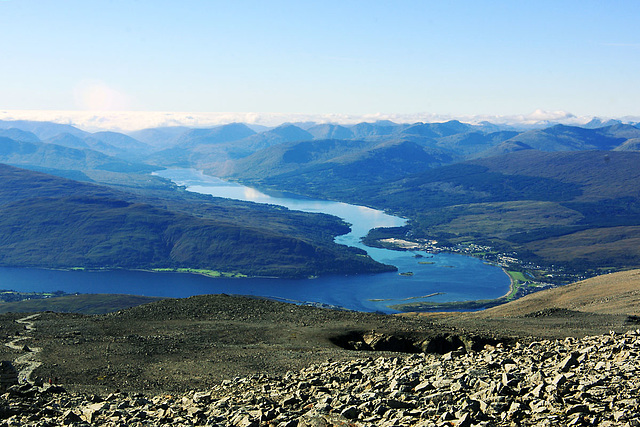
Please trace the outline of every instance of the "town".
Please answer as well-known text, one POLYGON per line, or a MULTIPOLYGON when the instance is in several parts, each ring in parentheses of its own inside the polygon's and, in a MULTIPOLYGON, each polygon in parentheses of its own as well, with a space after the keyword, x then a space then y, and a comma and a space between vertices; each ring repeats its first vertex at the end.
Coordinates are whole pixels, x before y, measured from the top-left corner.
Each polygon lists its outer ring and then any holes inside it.
MULTIPOLYGON (((419 252, 424 252, 432 254, 445 253, 454 253, 476 257, 488 263, 501 267, 511 278, 511 291, 506 297, 506 301, 516 299, 531 293, 568 284, 603 274, 612 273, 614 269, 606 270, 570 271, 562 266, 552 265, 542 265, 520 259, 518 252, 501 252, 490 246, 467 242, 450 245, 439 244, 437 240, 421 238, 412 239, 388 238, 376 240, 382 248, 419 252)), ((423 256, 416 253, 416 257, 423 256)))

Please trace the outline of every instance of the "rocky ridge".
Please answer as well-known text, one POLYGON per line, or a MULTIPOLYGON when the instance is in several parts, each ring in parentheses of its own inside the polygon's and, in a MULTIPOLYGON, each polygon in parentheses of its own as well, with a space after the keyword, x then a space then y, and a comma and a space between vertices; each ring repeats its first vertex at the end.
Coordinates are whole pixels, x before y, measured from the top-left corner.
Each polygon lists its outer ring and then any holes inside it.
POLYGON ((640 330, 623 333, 612 333, 578 339, 522 341, 511 346, 487 345, 480 351, 467 351, 463 346, 444 355, 418 354, 328 362, 278 376, 258 375, 224 381, 207 390, 177 395, 158 395, 151 397, 140 394, 113 393, 105 397, 69 392, 59 385, 23 383, 9 387, 0 398, 0 426, 98 425, 103 426, 238 426, 247 427, 270 426, 509 426, 513 425, 546 426, 565 425, 640 426, 638 391, 640 387, 640 330))

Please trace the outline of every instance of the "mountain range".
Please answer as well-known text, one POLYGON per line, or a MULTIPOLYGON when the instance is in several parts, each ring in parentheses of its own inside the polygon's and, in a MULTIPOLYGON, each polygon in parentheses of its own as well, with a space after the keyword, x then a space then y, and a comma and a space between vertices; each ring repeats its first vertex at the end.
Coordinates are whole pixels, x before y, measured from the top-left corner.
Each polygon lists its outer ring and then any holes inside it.
MULTIPOLYGON (((216 174, 239 179, 262 159, 283 155, 285 150, 278 145, 288 144, 288 150, 296 150, 295 143, 304 144, 300 149, 308 153, 310 162, 297 162, 302 166, 326 165, 330 169, 336 165, 344 165, 350 159, 357 164, 368 155, 377 158, 387 146, 391 152, 382 156, 401 168, 407 165, 406 174, 414 172, 415 155, 427 159, 426 168, 436 167, 476 158, 488 157, 528 149, 548 151, 603 150, 632 151, 639 145, 640 129, 636 126, 619 122, 594 119, 583 127, 558 125, 532 130, 518 131, 508 127, 484 123, 472 125, 454 120, 442 123, 399 124, 388 121, 350 125, 304 123, 283 125, 258 131, 245 124, 235 123, 208 128, 169 127, 145 129, 126 134, 115 132, 86 132, 72 126, 46 122, 16 121, 0 121, 0 136, 20 142, 36 143, 41 142, 81 150, 90 150, 131 162, 152 164, 161 167, 171 166, 200 168, 216 174), (332 158, 331 153, 337 144, 342 146, 332 158), (417 146, 422 147, 423 153, 416 153, 417 146), (258 153, 253 162, 247 158, 258 153), (321 141, 329 141, 326 148, 321 141), (416 144, 410 150, 408 143, 416 144), (338 161, 333 160, 338 156, 343 157, 338 161)), ((22 165, 47 166, 34 159, 26 159, 22 165)), ((276 168, 269 175, 279 174, 280 170, 276 168)), ((86 169, 87 165, 79 165, 76 169, 86 169)), ((278 159, 271 159, 271 163, 278 163, 278 159)), ((8 158, 0 161, 11 162, 8 158)))
MULTIPOLYGON (((85 132, 72 126, 44 122, 0 121, 0 162, 73 179, 111 185, 119 189, 149 194, 165 185, 148 173, 163 167, 185 167, 201 169, 210 174, 264 188, 277 189, 308 196, 352 202, 395 212, 410 219, 409 232, 416 237, 436 237, 447 241, 482 240, 518 252, 538 262, 561 262, 574 267, 614 265, 620 267, 640 265, 640 254, 632 247, 638 226, 638 184, 636 174, 640 136, 638 125, 594 120, 583 127, 559 125, 524 131, 488 123, 473 125, 460 122, 398 124, 388 121, 350 125, 297 123, 264 129, 239 123, 200 129, 181 127, 144 129, 127 135, 116 132, 85 132)), ((177 201, 173 206, 183 214, 190 214, 177 201)), ((157 196, 154 203, 164 203, 157 196)))

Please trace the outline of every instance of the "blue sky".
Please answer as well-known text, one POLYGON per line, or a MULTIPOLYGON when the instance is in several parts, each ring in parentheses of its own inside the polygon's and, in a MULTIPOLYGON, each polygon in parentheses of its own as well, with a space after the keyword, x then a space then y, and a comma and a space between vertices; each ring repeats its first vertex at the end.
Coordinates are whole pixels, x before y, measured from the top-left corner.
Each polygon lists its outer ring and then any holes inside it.
POLYGON ((0 110, 103 110, 290 113, 321 114, 427 113, 449 115, 496 115, 525 114, 540 110, 609 117, 640 116, 640 2, 634 1, 322 1, 209 1, 115 0, 111 1, 0 0, 0 110))

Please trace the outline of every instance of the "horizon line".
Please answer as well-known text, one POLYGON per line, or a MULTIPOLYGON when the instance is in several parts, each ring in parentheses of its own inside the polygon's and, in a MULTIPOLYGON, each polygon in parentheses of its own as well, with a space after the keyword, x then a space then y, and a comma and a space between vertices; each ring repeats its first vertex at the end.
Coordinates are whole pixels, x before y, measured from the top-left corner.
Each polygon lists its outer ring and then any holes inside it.
POLYGON ((128 132, 150 128, 180 126, 198 128, 216 126, 232 123, 242 123, 269 127, 273 127, 288 123, 306 123, 350 125, 366 122, 372 122, 388 120, 398 124, 435 123, 457 120, 464 123, 475 124, 486 122, 499 125, 518 126, 532 126, 552 123, 574 125, 585 124, 594 119, 607 120, 618 120, 629 123, 640 122, 640 116, 633 115, 606 117, 593 115, 579 116, 563 111, 549 111, 539 110, 526 114, 498 115, 491 114, 473 115, 463 115, 428 113, 366 113, 362 114, 330 113, 216 112, 127 111, 48 110, 19 110, 1 109, 0 120, 7 121, 25 120, 50 122, 69 125, 88 131, 106 130, 128 132))

